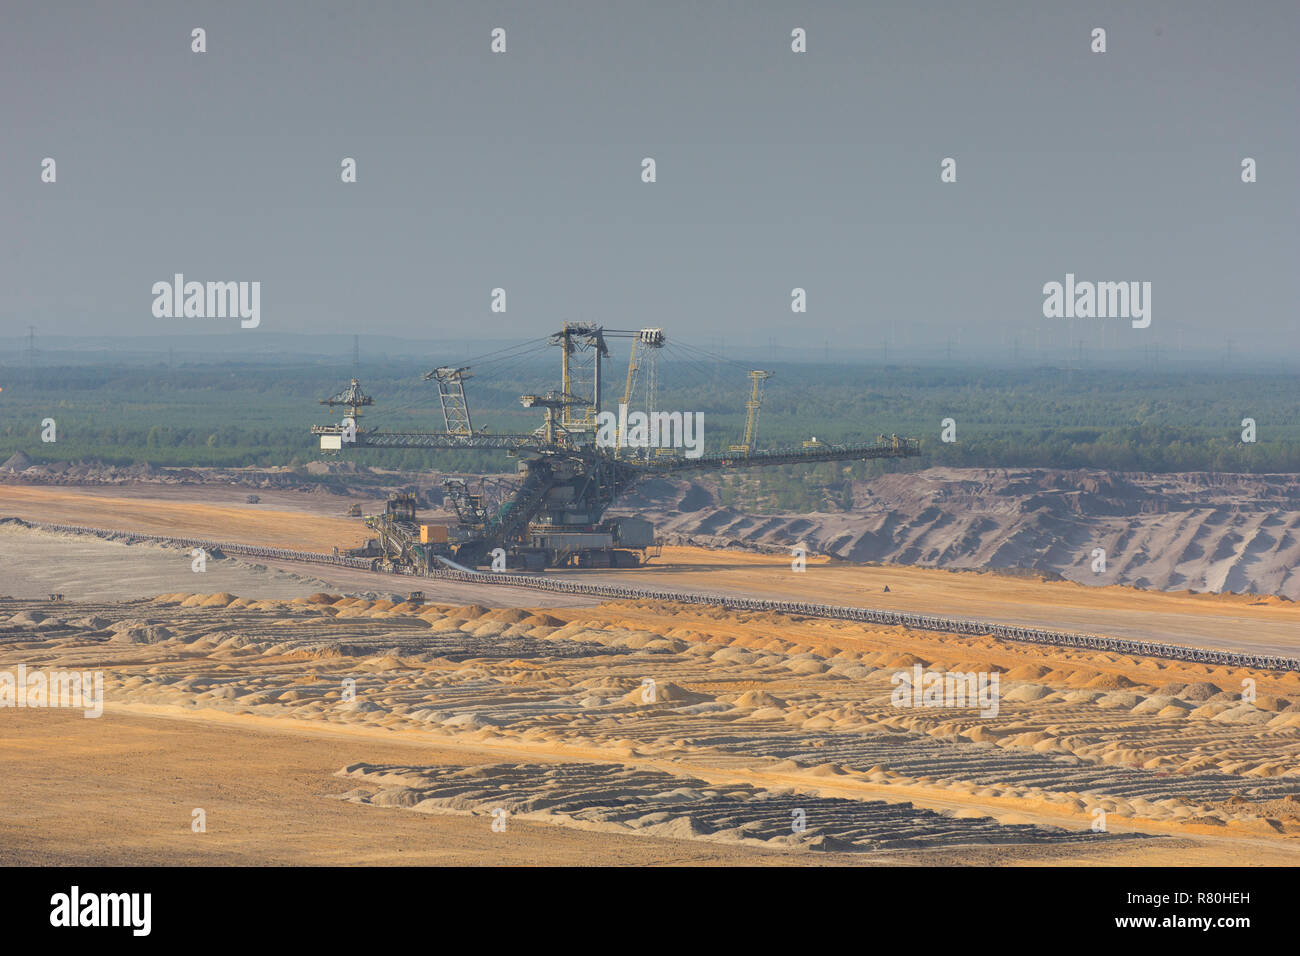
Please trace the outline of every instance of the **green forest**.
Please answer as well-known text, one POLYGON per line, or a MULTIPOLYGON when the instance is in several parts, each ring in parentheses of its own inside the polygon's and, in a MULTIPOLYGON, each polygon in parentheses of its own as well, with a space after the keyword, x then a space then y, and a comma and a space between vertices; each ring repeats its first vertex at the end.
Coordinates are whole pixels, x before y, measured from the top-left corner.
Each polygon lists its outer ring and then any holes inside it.
MULTIPOLYGON (((1284 375, 1091 369, 948 367, 779 363, 772 365, 757 426, 759 448, 795 445, 814 436, 825 442, 868 440, 881 433, 921 438, 924 455, 910 461, 786 466, 725 476, 723 497, 780 509, 841 507, 848 502, 846 479, 935 466, 1086 468, 1132 471, 1300 472, 1300 433, 1294 380, 1284 375), (1242 442, 1243 418, 1257 422, 1257 442, 1242 442), (942 422, 954 421, 956 442, 941 441, 942 422)), ((96 460, 117 465, 198 466, 297 466, 339 454, 379 467, 404 470, 509 471, 512 464, 502 452, 393 450, 321 452, 308 426, 336 421, 341 413, 317 404, 357 375, 376 404, 363 417, 363 427, 393 430, 441 430, 443 423, 435 387, 421 378, 427 365, 409 361, 362 364, 358 369, 305 363, 295 368, 233 361, 200 365, 0 367, 0 461, 20 449, 37 462, 96 460), (41 442, 42 420, 56 421, 56 443, 41 442)), ((658 404, 661 409, 703 413, 706 451, 719 451, 742 437, 749 386, 746 368, 735 362, 703 360, 697 355, 659 363, 658 404)), ((526 432, 540 424, 541 414, 520 407, 520 393, 558 387, 552 355, 475 373, 466 386, 475 426, 498 432, 526 432)), ((606 393, 611 408, 622 397, 622 375, 606 393)))

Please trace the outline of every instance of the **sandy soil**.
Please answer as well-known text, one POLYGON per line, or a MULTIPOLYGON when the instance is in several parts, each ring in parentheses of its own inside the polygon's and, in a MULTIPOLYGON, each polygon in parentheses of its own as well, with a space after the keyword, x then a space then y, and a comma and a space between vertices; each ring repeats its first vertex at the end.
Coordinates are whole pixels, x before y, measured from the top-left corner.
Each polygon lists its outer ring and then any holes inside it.
POLYGON ((120 601, 151 597, 163 591, 201 586, 219 591, 235 590, 267 597, 301 597, 330 586, 328 582, 311 575, 311 567, 296 563, 285 570, 229 558, 206 557, 197 572, 192 552, 148 543, 127 544, 89 536, 46 532, 15 525, 0 525, 0 593, 13 597, 35 599, 59 592, 72 601, 120 601))
POLYGON ((1300 677, 1043 649, 988 640, 661 604, 544 611, 399 604, 322 595, 285 602, 171 593, 149 602, 49 606, 48 602, 0 602, 0 665, 105 671, 107 707, 97 721, 58 711, 0 711, 11 731, 0 745, 0 771, 23 785, 6 793, 0 818, 26 835, 7 844, 13 862, 44 852, 60 859, 198 861, 213 853, 272 862, 396 859, 391 841, 367 842, 373 817, 427 820, 442 859, 505 863, 491 830, 494 811, 506 811, 509 830, 558 841, 557 853, 532 859, 619 862, 643 843, 646 861, 733 862, 748 850, 786 862, 1143 862, 1296 863, 1300 840, 1300 677), (891 698, 892 674, 914 667, 1000 674, 999 712, 983 715, 970 707, 900 708, 891 698), (230 822, 199 839, 184 830, 192 805, 230 822), (307 846, 315 826, 328 827, 337 850, 307 846), (1257 682, 1258 699, 1244 705, 1239 690, 1247 676, 1257 682), (790 830, 795 810, 806 814, 807 831, 790 830), (32 772, 34 760, 63 770, 32 772), (1091 830, 1102 811, 1107 832, 1091 830))
MULTIPOLYGON (((201 587, 271 598, 301 598, 326 589, 352 595, 402 599, 413 590, 422 590, 433 600, 468 603, 482 597, 482 588, 448 581, 416 580, 398 576, 296 562, 208 556, 201 572, 196 571, 191 551, 143 542, 131 544, 84 535, 47 531, 15 525, 0 525, 0 595, 38 600, 60 592, 67 601, 123 601, 150 598, 161 592, 201 587)), ((499 588, 492 598, 500 606, 575 607, 594 606, 599 601, 564 595, 552 595, 523 588, 499 588)))
POLYGON ((584 864, 594 856, 614 865, 723 864, 763 865, 783 862, 780 855, 762 850, 591 833, 514 820, 505 833, 492 832, 488 821, 375 811, 327 798, 341 789, 333 772, 362 753, 372 759, 409 760, 415 752, 423 763, 454 762, 465 754, 404 740, 365 739, 323 728, 278 729, 254 724, 118 714, 94 721, 57 711, 6 714, 6 740, 0 748, 0 771, 8 782, 0 802, 0 859, 4 865, 490 865, 584 864), (191 831, 195 808, 206 811, 206 833, 191 831))
POLYGON ((211 504, 206 487, 141 488, 125 494, 118 488, 30 486, 10 483, 0 484, 0 517, 11 516, 33 521, 81 525, 167 535, 185 534, 204 539, 328 552, 336 545, 341 549, 360 546, 369 535, 362 521, 341 516, 347 507, 334 498, 283 492, 267 493, 263 500, 276 502, 273 506, 243 502, 246 490, 240 492, 240 499, 211 504))
MULTIPOLYGON (((0 673, 24 667, 104 672, 105 716, 89 720, 72 710, 0 708, 0 862, 587 863, 1297 864, 1300 850, 1300 677, 839 622, 657 602, 508 607, 527 592, 473 590, 475 604, 435 592, 426 606, 383 599, 406 579, 357 573, 362 586, 330 595, 328 574, 217 562, 197 591, 187 554, 11 528, 0 530, 0 573, 43 596, 57 579, 83 591, 75 600, 0 599, 0 673), (996 713, 954 702, 932 707, 898 707, 895 675, 915 669, 998 675, 996 713), (208 833, 189 831, 192 808, 208 811, 208 833), (496 811, 505 811, 506 832, 491 830, 496 811)), ((657 585, 768 594, 1056 623, 1072 619, 1263 645, 1293 640, 1297 609, 1282 600, 1166 594, 918 568, 857 567, 818 561, 794 575, 785 558, 671 548, 658 567, 631 575, 580 574, 657 585)), ((99 527, 127 506, 174 534, 215 516, 207 504, 53 492, 24 506, 99 527)), ((271 521, 243 526, 253 541, 287 535, 305 517, 278 507, 271 521)))
MULTIPOLYGON (((89 721, 67 713, 26 711, 5 718, 10 735, 0 749, 0 771, 9 783, 0 802, 0 861, 5 865, 586 865, 782 865, 791 862, 788 851, 571 829, 512 819, 505 833, 492 832, 489 820, 373 809, 321 797, 341 790, 336 771, 363 751, 371 759, 399 762, 415 758, 428 765, 466 761, 467 751, 433 748, 425 742, 368 738, 361 747, 353 734, 325 728, 292 730, 180 717, 117 715, 111 720, 89 721), (207 833, 191 832, 193 809, 206 810, 207 833)), ((1043 850, 1032 862, 1066 865, 1202 865, 1222 857, 1216 846, 1170 839, 1154 846, 1093 848, 1074 846, 1043 850)), ((800 855, 799 865, 911 865, 929 862, 924 854, 897 851, 867 860, 859 854, 800 855)), ((999 848, 972 847, 961 862, 968 865, 1016 863, 999 848)))
MULTIPOLYGON (((1300 605, 1274 596, 1191 594, 1187 592, 1154 592, 1121 586, 1098 587, 994 572, 956 571, 891 565, 861 566, 810 557, 805 573, 793 573, 789 556, 713 551, 695 548, 665 548, 662 557, 636 574, 637 585, 802 601, 811 601, 956 616, 1198 646, 1256 650, 1292 655, 1300 654, 1300 605)), ((584 580, 629 580, 608 572, 574 572, 584 580)))
POLYGON ((742 499, 730 508, 720 506, 718 479, 644 481, 639 492, 620 501, 620 507, 653 520, 661 533, 674 543, 726 547, 787 548, 802 541, 811 549, 850 560, 965 569, 1034 568, 1091 585, 1127 584, 1152 589, 1272 594, 1300 598, 1300 476, 1203 473, 1147 474, 1089 470, 933 468, 861 482, 845 482, 839 493, 852 496, 852 508, 807 514, 752 514, 742 499), (1099 574, 1093 571, 1093 551, 1100 546, 1107 553, 1107 566, 1099 574))
MULTIPOLYGON (((566 571, 582 580, 630 582, 650 587, 805 600, 941 614, 1199 646, 1257 650, 1292 655, 1300 653, 1300 605, 1272 596, 1222 595, 1157 592, 1116 585, 1101 587, 981 571, 956 571, 897 565, 857 565, 810 557, 805 574, 794 574, 787 555, 668 547, 649 567, 633 572, 566 571)), ((164 487, 165 498, 155 498, 155 486, 141 486, 124 495, 91 488, 6 485, 0 485, 0 516, 174 534, 182 532, 254 544, 322 551, 361 543, 366 530, 357 519, 334 517, 341 505, 331 496, 278 491, 274 509, 232 502, 218 506, 186 499, 205 490, 189 486, 164 487)), ((389 576, 264 562, 268 567, 313 578, 308 594, 322 581, 338 592, 400 591, 410 583, 389 576)), ((574 600, 543 598, 534 592, 503 592, 492 600, 517 606, 571 604, 574 600)), ((475 600, 475 591, 442 591, 446 600, 475 600)), ((246 593, 262 592, 243 584, 246 593)), ((36 588, 39 595, 56 588, 36 588)), ((144 590, 155 595, 164 587, 144 590)))

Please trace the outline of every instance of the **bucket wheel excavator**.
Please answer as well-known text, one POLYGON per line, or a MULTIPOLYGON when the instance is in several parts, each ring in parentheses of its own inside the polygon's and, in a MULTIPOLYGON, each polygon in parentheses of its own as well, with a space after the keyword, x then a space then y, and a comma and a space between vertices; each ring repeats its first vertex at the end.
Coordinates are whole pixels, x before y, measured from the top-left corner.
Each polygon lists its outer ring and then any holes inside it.
POLYGON ((493 506, 462 478, 444 478, 444 488, 458 519, 453 526, 421 524, 416 515, 417 501, 409 493, 392 496, 384 514, 365 518, 378 535, 372 546, 378 564, 422 574, 436 562, 474 568, 541 570, 548 567, 637 567, 655 547, 654 527, 640 518, 604 518, 606 510, 642 479, 694 472, 793 464, 916 457, 921 453, 918 439, 880 436, 871 443, 830 444, 818 441, 796 448, 755 449, 757 412, 767 371, 752 371, 744 440, 724 452, 691 457, 642 449, 629 454, 621 441, 602 444, 596 440, 602 404, 602 367, 609 355, 607 339, 631 338, 633 342, 623 403, 632 402, 638 382, 645 383, 645 407, 654 409, 657 387, 654 356, 666 341, 662 329, 614 330, 592 323, 567 323, 546 342, 561 349, 561 381, 559 390, 520 396, 523 406, 543 410, 543 421, 532 433, 499 434, 473 428, 464 389, 471 367, 440 366, 424 376, 436 383, 446 428, 440 432, 391 432, 360 427, 361 410, 374 404, 357 380, 319 404, 347 411, 340 423, 311 426, 325 450, 377 448, 474 449, 504 450, 517 458, 518 485, 506 500, 493 506))

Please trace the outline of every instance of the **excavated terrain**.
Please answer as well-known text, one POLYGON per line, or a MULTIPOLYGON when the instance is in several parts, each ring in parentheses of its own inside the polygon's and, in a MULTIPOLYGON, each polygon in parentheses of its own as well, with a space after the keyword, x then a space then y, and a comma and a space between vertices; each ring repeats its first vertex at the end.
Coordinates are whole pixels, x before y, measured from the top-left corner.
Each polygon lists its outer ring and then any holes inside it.
POLYGON ((785 549, 802 542, 813 551, 856 562, 880 562, 962 569, 1027 568, 1090 584, 1124 584, 1149 589, 1272 594, 1300 600, 1300 476, 1193 473, 1162 475, 1028 469, 930 469, 852 483, 852 510, 795 515, 755 515, 740 507, 721 507, 717 482, 653 480, 620 504, 620 513, 635 513, 654 521, 667 542, 714 547, 785 549), (1106 570, 1094 571, 1096 548, 1106 550, 1106 570))

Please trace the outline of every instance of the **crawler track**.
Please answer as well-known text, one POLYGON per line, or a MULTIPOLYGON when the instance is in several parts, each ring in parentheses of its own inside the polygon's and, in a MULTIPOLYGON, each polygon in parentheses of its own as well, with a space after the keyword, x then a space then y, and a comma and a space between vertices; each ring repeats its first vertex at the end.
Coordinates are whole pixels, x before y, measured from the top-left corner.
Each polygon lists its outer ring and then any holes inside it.
MULTIPOLYGON (((672 601, 677 603, 718 606, 733 610, 792 614, 960 634, 987 635, 1005 640, 1209 664, 1300 672, 1300 659, 1132 640, 1090 634, 878 609, 737 597, 560 580, 534 574, 461 571, 448 568, 428 571, 427 577, 458 582, 529 588, 536 590, 626 600, 672 601)), ((262 558, 304 562, 366 570, 380 570, 371 559, 95 528, 24 521, 8 518, 24 526, 50 531, 92 535, 109 539, 146 541, 183 548, 262 558)))

